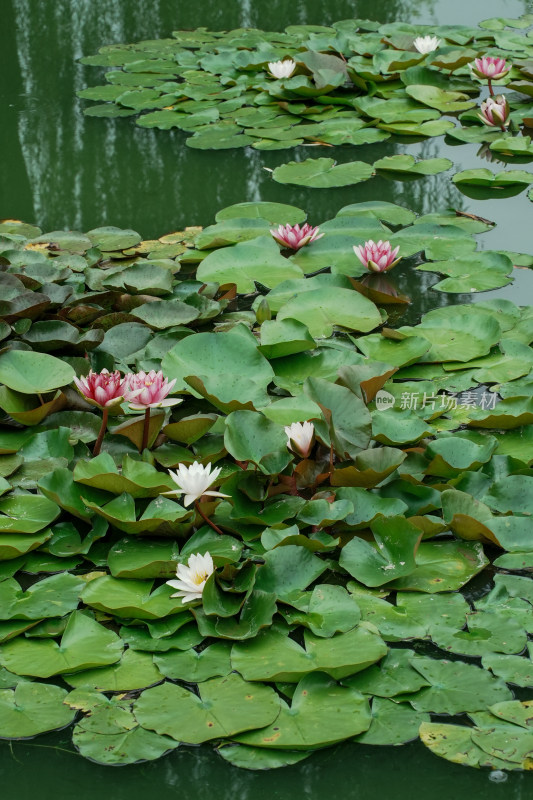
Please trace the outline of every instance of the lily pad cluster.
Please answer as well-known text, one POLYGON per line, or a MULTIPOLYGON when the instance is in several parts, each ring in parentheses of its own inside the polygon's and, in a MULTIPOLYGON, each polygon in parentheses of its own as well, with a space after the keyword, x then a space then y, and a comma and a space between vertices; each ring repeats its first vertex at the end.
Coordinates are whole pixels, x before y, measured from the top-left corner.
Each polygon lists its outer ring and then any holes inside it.
POLYGON ((447 274, 439 291, 481 290, 510 281, 513 263, 531 263, 526 255, 476 250, 475 233, 488 229, 485 222, 449 213, 420 217, 388 202, 349 205, 319 227, 324 235, 290 255, 269 234, 273 225, 304 223, 305 211, 276 203, 245 203, 223 209, 209 229, 188 228, 145 242, 134 230, 50 231, 12 220, 0 224, 0 409, 0 738, 20 739, 73 725, 73 743, 82 755, 99 763, 121 765, 158 758, 180 747, 210 741, 229 763, 252 769, 290 765, 337 741, 394 746, 419 737, 435 754, 459 763, 503 769, 530 769, 532 750, 529 705, 513 688, 533 689, 530 636, 533 632, 533 470, 533 311, 504 300, 436 307, 414 325, 401 324, 408 297, 368 279, 352 248, 368 239, 388 239, 400 249, 407 267, 447 274), (73 386, 88 370, 163 371, 182 403, 152 409, 145 448, 143 415, 125 403, 112 406, 99 455, 91 455, 103 418, 73 386), (216 492, 195 505, 175 499, 171 469, 216 463, 216 492), (214 565, 199 599, 184 603, 168 583, 193 555, 209 553, 214 565), (309 421, 314 437, 299 455, 285 427, 309 421))
POLYGON ((79 97, 98 102, 84 110, 95 117, 136 117, 136 123, 145 128, 178 129, 188 133, 187 146, 199 149, 223 149, 249 146, 259 150, 279 150, 301 145, 369 144, 387 139, 392 135, 413 140, 447 134, 453 142, 476 142, 488 148, 488 153, 503 159, 533 160, 533 148, 528 132, 533 115, 531 103, 533 48, 528 31, 533 24, 533 15, 527 14, 517 20, 496 18, 484 21, 477 27, 459 25, 427 26, 403 22, 381 23, 353 18, 330 25, 291 25, 279 33, 242 28, 227 32, 211 32, 203 28, 192 31, 174 31, 171 38, 103 46, 98 53, 81 59, 83 64, 107 68, 105 84, 81 90, 79 97), (484 125, 476 115, 483 81, 471 72, 470 65, 482 55, 513 60, 511 70, 493 83, 497 90, 505 86, 510 107, 511 132, 484 125), (435 35, 429 52, 420 52, 414 41, 428 34, 435 35), (285 59, 292 67, 272 73, 271 64, 285 59), (524 136, 512 135, 521 127, 524 136))

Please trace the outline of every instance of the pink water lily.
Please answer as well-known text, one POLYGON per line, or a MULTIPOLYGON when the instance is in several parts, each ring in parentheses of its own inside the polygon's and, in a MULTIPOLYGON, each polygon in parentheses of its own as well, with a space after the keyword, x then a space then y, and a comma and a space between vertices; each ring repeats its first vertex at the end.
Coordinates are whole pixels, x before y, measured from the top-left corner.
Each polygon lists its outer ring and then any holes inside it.
POLYGON ((389 241, 384 241, 380 240, 375 244, 371 239, 363 245, 353 247, 355 253, 363 265, 372 272, 381 272, 388 271, 398 263, 401 258, 397 258, 400 247, 392 249, 389 241))
MULTIPOLYGON (((125 393, 129 391, 127 379, 122 377, 118 370, 110 373, 106 368, 99 373, 90 370, 87 376, 79 378, 74 378, 74 383, 87 402, 101 409, 103 413, 101 427, 93 449, 93 456, 97 456, 100 452, 108 421, 109 412, 111 408, 119 406, 125 399, 125 393)), ((134 398, 134 392, 130 397, 134 398)))
POLYGON ((275 240, 282 246, 293 250, 297 250, 306 245, 323 237, 323 233, 319 234, 319 228, 310 226, 307 222, 301 227, 297 224, 293 226, 288 224, 285 226, 280 225, 277 230, 273 229, 270 231, 275 240))
POLYGON ((502 94, 497 96, 488 98, 481 103, 479 117, 486 125, 493 127, 499 127, 503 129, 509 124, 509 120, 510 108, 507 100, 502 94))
POLYGON ((89 403, 101 409, 119 405, 124 399, 124 394, 127 388, 126 379, 122 377, 118 370, 111 373, 105 368, 99 373, 90 370, 87 376, 79 378, 75 377, 74 382, 80 392, 89 403))
POLYGON ((169 382, 164 376, 162 371, 156 372, 153 370, 148 373, 141 371, 135 374, 131 373, 125 376, 125 380, 127 387, 125 393, 125 398, 129 403, 131 409, 136 410, 145 410, 150 408, 169 407, 182 402, 181 399, 166 398, 176 384, 176 379, 169 382))
POLYGON ((470 66, 471 70, 478 78, 482 79, 497 80, 506 76, 510 70, 504 58, 485 56, 476 59, 470 66))

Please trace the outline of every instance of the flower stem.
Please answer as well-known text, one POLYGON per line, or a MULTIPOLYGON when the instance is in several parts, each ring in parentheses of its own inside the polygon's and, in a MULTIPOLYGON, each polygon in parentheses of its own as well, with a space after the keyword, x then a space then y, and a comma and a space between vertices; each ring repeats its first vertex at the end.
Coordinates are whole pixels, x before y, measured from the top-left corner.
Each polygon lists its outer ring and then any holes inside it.
POLYGON ((488 86, 489 92, 492 97, 494 96, 493 88, 492 87, 492 83, 490 78, 488 78, 488 86))
POLYGON ((106 409, 104 406, 103 411, 102 424, 96 441, 93 450, 93 456, 97 456, 100 452, 101 447, 107 426, 109 412, 107 407, 106 409))
POLYGON ((198 501, 194 503, 196 509, 200 515, 209 526, 219 534, 223 535, 223 531, 214 524, 205 514, 201 509, 198 501))
POLYGON ((145 411, 142 440, 140 452, 142 453, 148 446, 149 433, 150 413, 150 408, 148 407, 145 411))

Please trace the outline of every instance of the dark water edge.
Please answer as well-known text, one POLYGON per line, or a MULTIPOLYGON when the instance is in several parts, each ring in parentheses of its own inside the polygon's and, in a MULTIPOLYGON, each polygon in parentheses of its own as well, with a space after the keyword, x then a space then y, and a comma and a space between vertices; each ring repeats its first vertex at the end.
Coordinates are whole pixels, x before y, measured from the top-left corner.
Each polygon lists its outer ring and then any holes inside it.
POLYGON ((451 797, 461 800, 527 800, 532 794, 532 776, 528 773, 511 772, 503 783, 491 781, 489 770, 478 770, 451 764, 434 756, 419 742, 397 747, 376 747, 346 744, 320 751, 299 764, 281 769, 257 772, 239 769, 228 764, 208 746, 183 747, 155 762, 123 767, 107 767, 92 763, 74 753, 70 737, 63 732, 40 737, 32 742, 16 742, 0 745, 0 778, 3 800, 57 800, 95 798, 106 800, 175 800, 178 796, 184 800, 206 800, 211 797, 217 800, 320 800, 333 797, 348 800, 410 800, 414 797, 447 800, 451 797))

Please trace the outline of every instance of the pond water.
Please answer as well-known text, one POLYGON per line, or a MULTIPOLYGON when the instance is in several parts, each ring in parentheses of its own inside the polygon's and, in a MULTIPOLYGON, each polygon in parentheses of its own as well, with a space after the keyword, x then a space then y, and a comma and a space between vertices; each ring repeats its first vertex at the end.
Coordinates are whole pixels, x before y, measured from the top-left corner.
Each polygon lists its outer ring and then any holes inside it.
MULTIPOLYGON (((195 151, 185 146, 185 133, 139 129, 131 119, 106 120, 84 117, 76 91, 99 82, 104 71, 80 65, 76 59, 95 52, 102 44, 165 37, 173 30, 203 25, 215 30, 246 26, 276 30, 292 23, 326 24, 355 16, 383 21, 406 20, 439 24, 474 24, 494 14, 511 17, 533 11, 533 3, 526 0, 272 0, 268 3, 239 0, 180 4, 171 0, 1 0, 0 50, 4 57, 0 102, 2 108, 0 192, 0 217, 15 217, 36 223, 45 230, 72 228, 83 230, 106 224, 134 228, 147 238, 189 225, 210 225, 218 208, 246 200, 269 200, 289 203, 308 209, 312 224, 330 218, 345 204, 383 198, 424 213, 453 208, 495 220, 497 228, 481 237, 481 246, 531 253, 530 218, 532 208, 526 194, 503 201, 472 201, 457 192, 446 173, 409 184, 375 179, 367 184, 333 190, 313 190, 274 183, 263 167, 271 168, 284 161, 318 155, 316 148, 266 153, 247 150, 195 151)), ((192 800, 214 795, 225 800, 305 798, 311 800, 331 794, 362 800, 379 797, 410 798, 414 792, 440 800, 446 797, 520 800, 531 795, 529 775, 511 773, 505 782, 490 781, 489 772, 460 768, 435 757, 418 742, 398 749, 344 745, 319 753, 299 765, 261 774, 239 770, 222 761, 210 748, 183 748, 157 762, 117 769, 92 764, 74 753, 69 734, 56 733, 36 740, 1 745, 0 778, 6 800, 50 799, 103 797, 137 800, 153 794, 162 800, 180 795, 192 800)), ((374 160, 400 151, 426 158, 444 155, 453 161, 455 170, 486 166, 474 145, 448 146, 440 139, 404 145, 387 142, 359 148, 345 147, 334 151, 339 160, 374 160)), ((424 292, 398 270, 402 290, 418 299, 409 312, 415 316, 439 304, 471 301, 471 297, 424 292)), ((477 296, 483 300, 496 294, 521 303, 532 302, 531 273, 522 269, 513 287, 477 296)), ((423 275, 427 288, 438 279, 423 275)))

